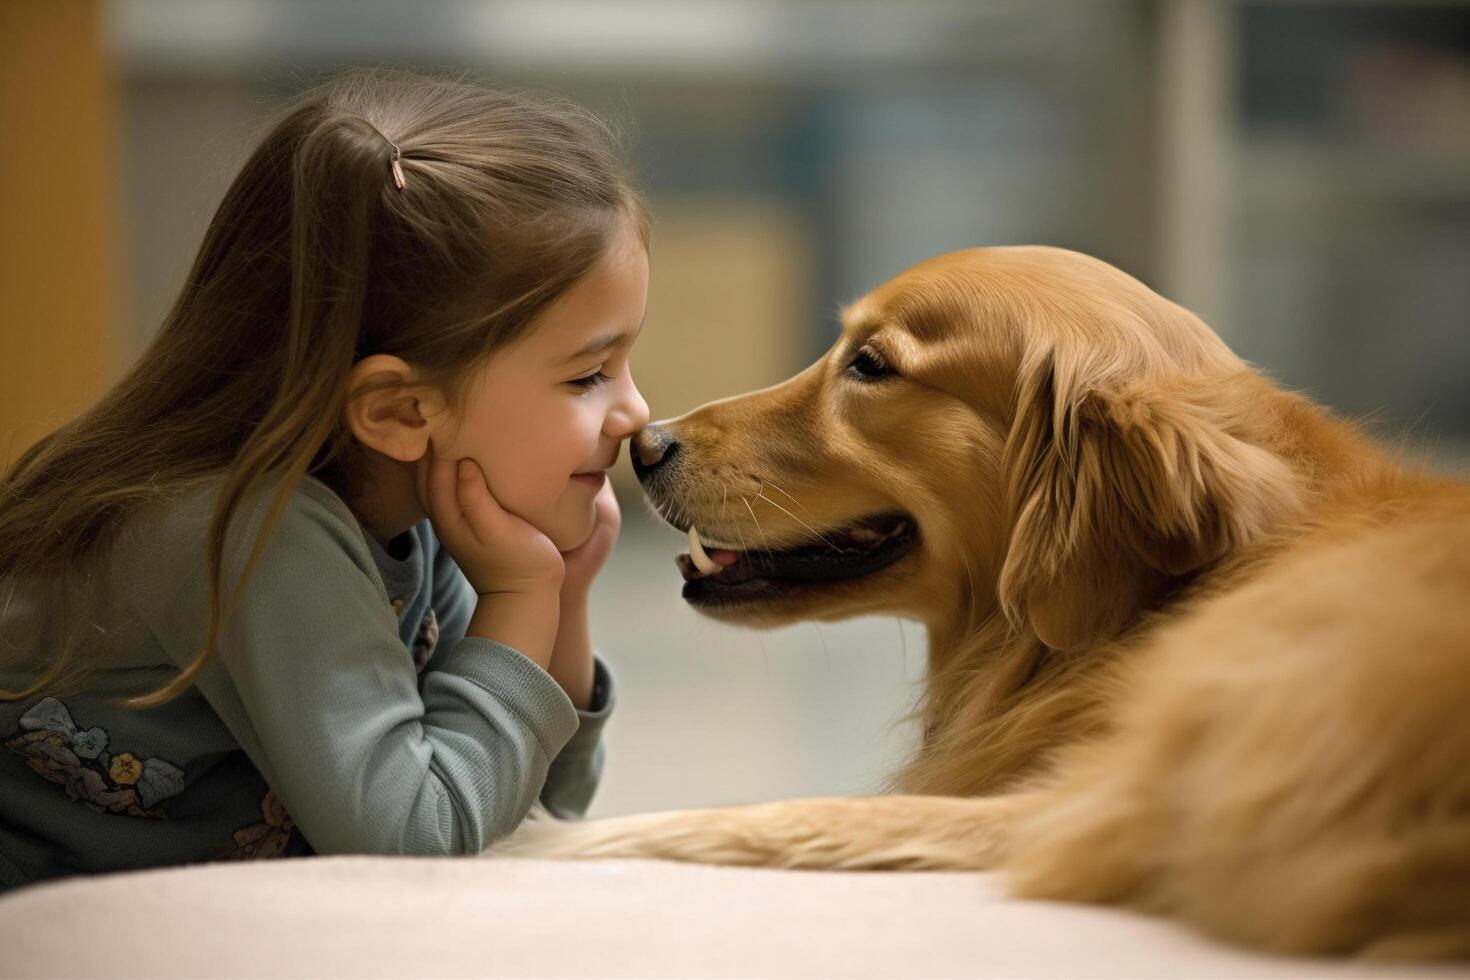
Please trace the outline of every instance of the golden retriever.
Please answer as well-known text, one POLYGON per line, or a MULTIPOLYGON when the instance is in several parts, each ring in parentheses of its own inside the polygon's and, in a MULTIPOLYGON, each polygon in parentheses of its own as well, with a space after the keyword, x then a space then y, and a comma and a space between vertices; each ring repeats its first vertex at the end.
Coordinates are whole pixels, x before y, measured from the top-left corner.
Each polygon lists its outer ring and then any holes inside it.
POLYGON ((1320 406, 1277 387, 1235 356, 1201 320, 1105 263, 1064 249, 981 248, 937 257, 903 273, 845 310, 843 335, 826 356, 784 384, 703 407, 638 436, 634 462, 652 504, 681 531, 694 527, 708 556, 680 556, 686 600, 717 619, 758 626, 886 612, 923 621, 930 640, 921 747, 885 797, 802 800, 568 824, 529 823, 500 852, 592 857, 648 857, 793 869, 1002 869, 1017 896, 1120 904, 1179 918, 1223 939, 1284 952, 1450 957, 1470 953, 1470 487, 1411 467, 1320 406))

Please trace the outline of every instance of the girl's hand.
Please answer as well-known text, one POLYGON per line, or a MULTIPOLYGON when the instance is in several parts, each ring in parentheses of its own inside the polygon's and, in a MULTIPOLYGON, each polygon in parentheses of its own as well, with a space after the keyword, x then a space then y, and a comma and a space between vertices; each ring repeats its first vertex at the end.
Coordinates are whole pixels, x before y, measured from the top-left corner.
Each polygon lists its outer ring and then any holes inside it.
POLYGON ((419 471, 420 494, 436 534, 480 596, 556 592, 560 590, 565 572, 562 557, 548 537, 529 523, 503 509, 494 498, 477 463, 470 459, 453 460, 436 457, 431 446, 421 461, 419 471))
POLYGON ((594 690, 595 666, 591 644, 588 602, 591 584, 611 552, 620 528, 620 511, 610 481, 599 492, 594 503, 596 517, 593 530, 588 539, 576 548, 562 553, 566 576, 560 594, 559 621, 548 670, 579 710, 589 710, 594 690))
POLYGON ((566 571, 562 586, 563 606, 570 600, 585 598, 590 589, 592 582, 607 560, 619 534, 621 519, 618 503, 610 480, 605 482, 594 501, 596 518, 590 537, 583 544, 560 554, 566 571))

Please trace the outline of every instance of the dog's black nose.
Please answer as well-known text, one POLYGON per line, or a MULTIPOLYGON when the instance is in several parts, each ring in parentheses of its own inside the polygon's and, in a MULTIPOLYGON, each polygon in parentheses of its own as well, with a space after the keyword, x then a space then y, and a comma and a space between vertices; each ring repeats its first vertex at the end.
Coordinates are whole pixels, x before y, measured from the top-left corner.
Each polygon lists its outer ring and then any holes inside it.
POLYGON ((679 444, 665 428, 655 424, 645 428, 631 439, 631 460, 636 475, 642 480, 667 463, 678 452, 679 444))

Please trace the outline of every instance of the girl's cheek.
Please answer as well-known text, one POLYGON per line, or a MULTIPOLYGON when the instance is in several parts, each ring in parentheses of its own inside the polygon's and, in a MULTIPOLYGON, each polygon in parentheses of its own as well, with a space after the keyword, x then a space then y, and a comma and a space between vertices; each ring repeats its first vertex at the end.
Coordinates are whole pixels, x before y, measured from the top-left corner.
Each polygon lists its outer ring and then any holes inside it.
POLYGON ((459 458, 468 455, 463 444, 464 426, 462 420, 452 418, 444 421, 430 436, 430 444, 435 455, 444 458, 459 458))

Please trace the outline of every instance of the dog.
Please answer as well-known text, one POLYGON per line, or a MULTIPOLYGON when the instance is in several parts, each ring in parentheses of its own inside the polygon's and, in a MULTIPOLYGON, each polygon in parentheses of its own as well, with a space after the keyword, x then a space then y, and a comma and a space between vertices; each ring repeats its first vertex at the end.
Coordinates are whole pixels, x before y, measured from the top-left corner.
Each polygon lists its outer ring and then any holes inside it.
POLYGON ((1059 248, 979 248, 936 257, 901 274, 844 310, 842 337, 823 358, 781 385, 714 403, 645 430, 633 443, 634 467, 657 513, 691 536, 691 554, 679 556, 685 600, 715 619, 758 627, 884 613, 924 622, 929 641, 920 748, 883 797, 800 800, 573 823, 530 822, 497 853, 568 857, 626 857, 811 869, 1000 869, 1016 896, 1121 905, 1176 918, 1226 941, 1287 953, 1446 958, 1470 954, 1470 486, 1425 470, 1305 397, 1281 389, 1240 359, 1198 318, 1107 263, 1059 248))

